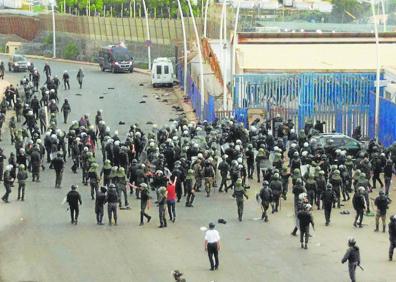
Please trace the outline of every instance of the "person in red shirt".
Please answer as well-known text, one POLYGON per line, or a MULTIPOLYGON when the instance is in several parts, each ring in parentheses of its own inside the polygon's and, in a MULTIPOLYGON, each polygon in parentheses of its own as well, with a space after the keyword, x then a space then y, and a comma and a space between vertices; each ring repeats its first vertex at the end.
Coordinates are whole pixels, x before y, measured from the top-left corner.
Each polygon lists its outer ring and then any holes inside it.
POLYGON ((176 214, 175 210, 176 196, 176 192, 175 190, 177 178, 176 176, 173 181, 170 179, 167 186, 167 205, 170 221, 175 222, 176 214))

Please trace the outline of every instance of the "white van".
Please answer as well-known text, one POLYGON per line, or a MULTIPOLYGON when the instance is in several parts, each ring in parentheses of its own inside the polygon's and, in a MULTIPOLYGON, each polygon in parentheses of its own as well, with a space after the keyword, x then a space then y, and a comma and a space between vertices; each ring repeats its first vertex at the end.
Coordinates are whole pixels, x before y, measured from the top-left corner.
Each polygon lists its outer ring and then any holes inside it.
POLYGON ((167 58, 156 58, 153 63, 152 68, 152 83, 153 87, 162 86, 173 86, 174 81, 175 79, 175 75, 172 62, 171 59, 167 58))

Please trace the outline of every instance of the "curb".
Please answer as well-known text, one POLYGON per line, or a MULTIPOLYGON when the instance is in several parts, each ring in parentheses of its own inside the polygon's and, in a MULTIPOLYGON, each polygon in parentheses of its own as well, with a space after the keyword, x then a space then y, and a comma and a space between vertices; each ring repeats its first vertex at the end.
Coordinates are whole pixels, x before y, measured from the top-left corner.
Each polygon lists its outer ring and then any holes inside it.
MULTIPOLYGON (((99 66, 97 65, 99 64, 85 61, 80 61, 70 60, 58 58, 53 58, 35 55, 25 55, 25 57, 33 59, 38 59, 42 60, 58 62, 74 64, 86 65, 93 66, 99 66)), ((134 67, 133 72, 135 72, 146 75, 150 75, 150 71, 148 70, 138 68, 134 67)), ((11 55, 7 53, 0 53, 0 55, 9 56, 11 55)))

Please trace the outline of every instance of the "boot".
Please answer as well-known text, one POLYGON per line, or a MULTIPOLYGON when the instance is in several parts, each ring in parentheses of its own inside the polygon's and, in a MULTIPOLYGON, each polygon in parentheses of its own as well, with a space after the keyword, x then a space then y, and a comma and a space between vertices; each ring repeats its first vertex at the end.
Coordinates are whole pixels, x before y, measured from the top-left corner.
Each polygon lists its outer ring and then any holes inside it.
POLYGON ((304 248, 304 244, 302 242, 301 244, 301 248, 303 249, 304 248))
POLYGON ((380 225, 376 224, 376 228, 375 228, 374 232, 378 232, 379 230, 379 226, 380 225))
POLYGON ((383 231, 381 232, 385 233, 386 228, 385 224, 383 227, 383 231))
POLYGON ((308 249, 308 247, 307 242, 304 247, 304 249, 308 249))

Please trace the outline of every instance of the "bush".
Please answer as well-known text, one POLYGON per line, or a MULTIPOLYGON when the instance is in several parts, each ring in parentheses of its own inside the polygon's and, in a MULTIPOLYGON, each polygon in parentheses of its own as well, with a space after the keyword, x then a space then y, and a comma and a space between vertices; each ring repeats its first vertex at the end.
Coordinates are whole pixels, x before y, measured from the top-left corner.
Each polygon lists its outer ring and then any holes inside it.
POLYGON ((79 54, 79 49, 75 42, 70 42, 65 46, 63 56, 66 59, 76 59, 76 58, 79 54))

